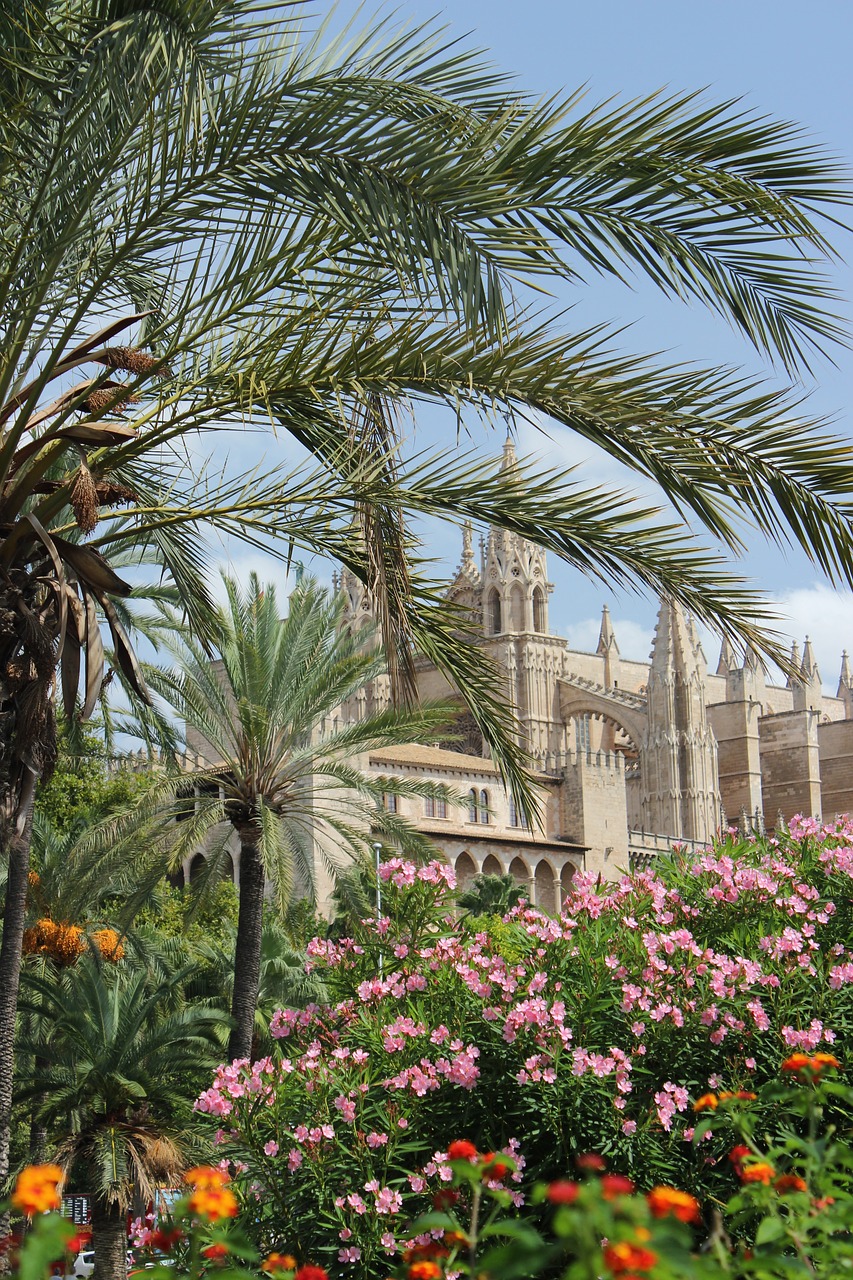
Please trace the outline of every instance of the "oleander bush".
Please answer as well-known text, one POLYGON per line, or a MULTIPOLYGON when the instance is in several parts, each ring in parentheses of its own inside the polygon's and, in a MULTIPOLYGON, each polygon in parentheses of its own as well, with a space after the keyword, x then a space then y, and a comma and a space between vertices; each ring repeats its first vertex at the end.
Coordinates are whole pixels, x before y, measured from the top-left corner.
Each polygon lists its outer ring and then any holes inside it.
MULTIPOLYGON (((461 1137, 508 1163, 505 1192, 515 1213, 535 1224, 543 1211, 529 1202, 529 1186, 565 1177, 584 1152, 595 1152, 644 1191, 656 1185, 674 1186, 697 1198, 708 1231, 715 1211, 738 1191, 739 1167, 728 1157, 747 1129, 766 1144, 808 1137, 806 1118, 794 1115, 779 1082, 780 1062, 795 1055, 820 1061, 848 1041, 853 1017, 853 825, 825 828, 803 820, 777 841, 730 837, 696 858, 676 857, 612 885, 580 877, 558 920, 521 904, 493 929, 454 912, 453 873, 440 862, 421 867, 394 858, 382 865, 384 918, 363 921, 350 938, 310 943, 311 964, 333 996, 330 1005, 277 1013, 271 1029, 281 1052, 258 1062, 224 1064, 196 1107, 217 1120, 217 1142, 244 1197, 243 1227, 262 1251, 282 1250, 320 1262, 335 1274, 383 1278, 395 1266, 415 1218, 434 1209, 455 1175, 445 1153, 461 1137)), ((853 1116, 843 1051, 841 1073, 823 1097, 821 1124, 844 1135, 853 1116)), ((747 1213, 729 1224, 733 1240, 749 1243, 758 1228, 747 1213)))

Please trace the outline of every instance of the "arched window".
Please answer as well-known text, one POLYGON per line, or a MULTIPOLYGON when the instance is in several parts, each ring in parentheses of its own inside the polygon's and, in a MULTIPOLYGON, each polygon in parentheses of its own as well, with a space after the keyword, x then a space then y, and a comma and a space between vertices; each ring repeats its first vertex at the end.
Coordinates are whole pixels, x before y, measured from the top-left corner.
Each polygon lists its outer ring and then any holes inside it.
POLYGON ((513 794, 509 796, 509 816, 510 826, 516 828, 520 828, 525 830, 529 829, 529 823, 523 805, 517 802, 513 794))
POLYGON ((516 582, 512 586, 510 594, 510 627, 515 632, 521 632, 526 630, 524 593, 520 584, 516 582))
POLYGON ((385 793, 383 797, 384 807, 388 813, 398 813, 398 808, 397 802, 398 798, 397 795, 392 793, 385 793))
POLYGON ((488 613, 489 633, 493 635, 499 634, 502 630, 501 603, 500 596, 497 590, 493 588, 490 594, 488 602, 488 613))
POLYGON ((488 824, 490 819, 489 812, 489 793, 484 789, 479 792, 479 822, 482 824, 488 824))
POLYGON ((424 813, 425 817, 435 817, 435 799, 432 797, 426 797, 424 801, 424 813))
POLYGON ((477 823, 478 819, 478 815, 477 792, 475 788, 471 788, 469 792, 468 801, 468 821, 472 823, 477 823))
POLYGON ((439 799, 435 801, 435 816, 440 819, 447 819, 447 802, 443 799, 439 799))
POLYGON ((533 628, 536 633, 545 633, 545 598, 544 593, 541 587, 538 586, 534 588, 533 597, 533 628))

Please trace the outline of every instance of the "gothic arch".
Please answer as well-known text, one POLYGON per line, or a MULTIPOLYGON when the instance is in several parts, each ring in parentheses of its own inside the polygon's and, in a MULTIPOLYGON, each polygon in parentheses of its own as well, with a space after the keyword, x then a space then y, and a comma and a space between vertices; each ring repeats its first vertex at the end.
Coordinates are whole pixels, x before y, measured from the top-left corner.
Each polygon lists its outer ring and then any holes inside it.
POLYGON ((561 895, 563 899, 571 893, 575 873, 577 869, 573 863, 567 861, 561 870, 560 879, 561 895))
POLYGON ((524 591, 520 583, 514 582, 510 590, 509 597, 509 627, 514 632, 522 632, 527 630, 525 614, 526 613, 524 591))
POLYGON ((193 857, 190 862, 186 879, 188 885, 195 881, 203 869, 206 861, 205 855, 199 851, 193 857))
MULTIPOLYGON (((594 719, 601 720, 623 733, 635 751, 639 754, 647 726, 647 716, 643 698, 631 696, 629 701, 609 696, 606 690, 580 688, 565 681, 559 681, 561 714, 565 722, 588 715, 594 719), (630 705, 635 699, 638 706, 630 705)), ((630 695, 623 695, 627 700, 630 695)))
POLYGON ((470 887, 477 873, 476 865, 472 857, 466 850, 458 855, 455 864, 455 869, 457 881, 457 885, 460 891, 464 891, 470 887))
POLYGON ((538 585, 534 588, 532 597, 533 631, 539 633, 545 633, 546 629, 545 606, 545 593, 541 587, 538 585))
POLYGON ((502 611, 500 595, 496 587, 492 587, 489 593, 487 605, 488 633, 491 635, 496 635, 502 633, 502 611))
POLYGON ((537 864, 534 877, 536 906, 541 910, 552 915, 557 915, 557 899, 554 869, 547 860, 543 858, 537 864))
POLYGON ((503 876, 504 869, 501 863, 493 854, 488 854, 483 863, 482 872, 485 875, 503 876))
POLYGON ((529 897, 531 881, 531 874, 525 862, 519 856, 515 856, 509 866, 509 874, 512 875, 518 885, 523 888, 529 897))

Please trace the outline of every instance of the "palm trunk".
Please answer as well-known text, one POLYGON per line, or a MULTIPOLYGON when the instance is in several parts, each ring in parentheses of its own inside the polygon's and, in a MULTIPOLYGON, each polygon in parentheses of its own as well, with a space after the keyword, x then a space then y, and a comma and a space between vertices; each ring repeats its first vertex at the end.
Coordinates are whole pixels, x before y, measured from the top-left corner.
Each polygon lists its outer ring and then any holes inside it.
POLYGON ((264 870, 259 848, 260 832, 252 826, 239 829, 241 839, 239 911, 234 963, 234 980, 231 1012, 234 1024, 229 1041, 228 1055, 231 1060, 251 1057, 254 1023, 260 976, 262 925, 265 879, 264 870))
MULTIPOLYGON (((4 1185, 9 1175, 14 1064, 15 1026, 22 957, 32 826, 32 796, 27 805, 26 822, 20 834, 13 831, 8 841, 8 875, 3 920, 2 942, 0 946, 0 1185, 4 1185)), ((0 1216, 0 1231, 5 1235, 10 1227, 7 1213, 0 1216)))
POLYGON ((92 1207, 92 1246, 94 1250, 94 1269, 91 1280, 125 1280, 127 1269, 127 1212, 117 1204, 94 1199, 92 1207))

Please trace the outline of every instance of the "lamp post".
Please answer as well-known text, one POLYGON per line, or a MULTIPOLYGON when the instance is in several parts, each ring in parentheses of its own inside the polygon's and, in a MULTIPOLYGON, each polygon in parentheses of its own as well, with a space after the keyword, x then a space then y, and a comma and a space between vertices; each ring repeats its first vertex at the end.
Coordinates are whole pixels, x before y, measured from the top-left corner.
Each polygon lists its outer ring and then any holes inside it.
MULTIPOLYGON (((381 854, 382 846, 380 842, 374 842, 373 846, 375 858, 376 892, 376 913, 377 927, 379 927, 381 920, 381 883, 380 874, 381 854)), ((381 980, 383 974, 383 957, 380 941, 379 962, 379 975, 381 980)), ((379 935, 381 941, 381 932, 379 935)))

